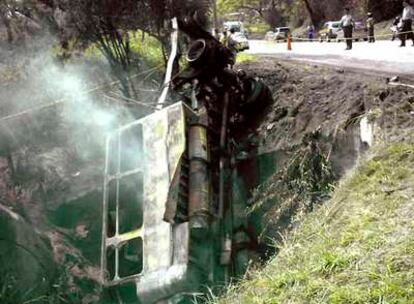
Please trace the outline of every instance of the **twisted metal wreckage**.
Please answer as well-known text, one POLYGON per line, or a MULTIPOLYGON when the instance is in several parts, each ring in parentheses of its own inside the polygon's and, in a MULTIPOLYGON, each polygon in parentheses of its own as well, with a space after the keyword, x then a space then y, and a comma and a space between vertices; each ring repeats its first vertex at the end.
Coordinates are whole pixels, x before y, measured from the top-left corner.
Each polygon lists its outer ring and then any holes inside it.
POLYGON ((102 251, 101 260, 102 280, 107 287, 117 290, 118 297, 126 302, 143 303, 192 303, 194 298, 211 290, 217 293, 232 277, 243 275, 253 253, 249 244, 256 241, 247 231, 246 199, 240 198, 234 176, 237 149, 234 143, 249 123, 249 118, 262 109, 272 98, 269 89, 261 82, 231 68, 235 59, 233 53, 215 38, 192 21, 173 19, 172 52, 168 64, 164 89, 159 99, 156 112, 119 129, 108 138, 107 145, 103 207, 102 251), (178 28, 191 39, 186 58, 189 66, 171 78, 177 50, 178 28), (169 87, 182 94, 183 100, 164 108, 164 103, 169 87))

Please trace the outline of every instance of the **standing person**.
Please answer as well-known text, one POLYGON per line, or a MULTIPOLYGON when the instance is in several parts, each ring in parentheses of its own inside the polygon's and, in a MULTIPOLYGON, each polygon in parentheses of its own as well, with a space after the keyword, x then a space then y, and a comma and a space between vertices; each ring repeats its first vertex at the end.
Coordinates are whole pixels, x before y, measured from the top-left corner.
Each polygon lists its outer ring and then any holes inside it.
POLYGON ((367 14, 368 18, 366 22, 366 26, 368 31, 368 43, 374 43, 375 41, 375 32, 374 28, 375 24, 375 19, 374 21, 373 14, 370 12, 367 14))
POLYGON ((314 28, 313 24, 310 24, 307 29, 307 34, 309 41, 312 41, 313 40, 315 28, 314 28))
POLYGON ((401 16, 397 16, 394 20, 391 28, 390 28, 392 32, 392 37, 391 41, 394 41, 398 36, 399 28, 401 21, 401 16))
POLYGON ((345 8, 345 15, 342 17, 341 22, 341 26, 343 30, 344 34, 344 37, 347 45, 346 50, 351 50, 352 48, 352 37, 354 25, 354 21, 353 18, 350 13, 350 9, 349 8, 345 8))
POLYGON ((227 47, 231 50, 235 57, 237 54, 237 42, 235 38, 235 30, 236 29, 232 28, 230 30, 230 35, 228 37, 227 47))
POLYGON ((400 47, 405 47, 406 45, 406 40, 410 38, 413 42, 413 47, 414 45, 414 34, 412 30, 412 22, 414 18, 414 10, 412 6, 410 5, 410 1, 408 0, 404 0, 403 3, 404 8, 401 20, 402 20, 402 27, 400 37, 401 43, 400 47))
POLYGON ((220 40, 220 36, 219 29, 215 28, 213 31, 213 36, 218 40, 220 40))
POLYGON ((222 44, 227 47, 228 39, 228 32, 226 28, 225 28, 222 33, 220 40, 221 44, 222 44))

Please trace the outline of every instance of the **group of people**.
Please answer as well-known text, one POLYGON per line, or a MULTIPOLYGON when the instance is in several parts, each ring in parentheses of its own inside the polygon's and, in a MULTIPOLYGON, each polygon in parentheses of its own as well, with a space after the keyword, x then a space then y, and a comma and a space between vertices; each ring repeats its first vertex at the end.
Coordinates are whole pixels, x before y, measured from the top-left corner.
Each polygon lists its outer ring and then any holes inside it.
MULTIPOLYGON (((394 20, 394 24, 395 30, 397 34, 401 41, 400 47, 406 47, 406 41, 410 39, 413 41, 413 47, 414 45, 414 33, 412 27, 413 22, 414 18, 414 9, 411 5, 410 0, 403 0, 403 11, 402 15, 394 20)), ((344 37, 347 45, 346 50, 352 50, 353 31, 355 24, 349 8, 345 8, 345 13, 340 22, 344 33, 344 37)), ((371 12, 367 14, 366 26, 368 33, 368 43, 375 43, 375 21, 371 12)))

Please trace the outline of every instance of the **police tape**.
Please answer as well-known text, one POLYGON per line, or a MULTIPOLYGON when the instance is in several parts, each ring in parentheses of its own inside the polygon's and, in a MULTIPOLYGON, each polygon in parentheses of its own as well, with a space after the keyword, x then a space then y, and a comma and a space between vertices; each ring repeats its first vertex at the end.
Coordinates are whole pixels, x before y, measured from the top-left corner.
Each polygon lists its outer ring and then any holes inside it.
MULTIPOLYGON (((296 41, 315 42, 322 42, 327 40, 338 41, 342 41, 360 39, 366 39, 373 38, 375 39, 389 37, 393 37, 393 36, 397 37, 401 35, 413 34, 414 36, 414 31, 406 31, 404 32, 398 32, 390 34, 385 34, 370 36, 369 35, 361 37, 362 36, 358 36, 350 38, 331 38, 333 39, 319 37, 321 38, 311 38, 293 37, 292 35, 291 40, 292 42, 296 41)), ((283 38, 283 42, 287 42, 288 38, 284 39, 283 38)), ((277 43, 279 42, 275 40, 273 40, 277 43)))

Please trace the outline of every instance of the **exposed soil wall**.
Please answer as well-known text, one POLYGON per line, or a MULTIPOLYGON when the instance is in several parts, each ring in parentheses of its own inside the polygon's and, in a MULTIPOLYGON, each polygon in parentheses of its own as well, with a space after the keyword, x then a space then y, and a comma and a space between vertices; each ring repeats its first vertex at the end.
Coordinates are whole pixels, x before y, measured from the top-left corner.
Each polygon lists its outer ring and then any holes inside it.
POLYGON ((247 179, 247 184, 259 186, 250 195, 253 216, 256 226, 262 228, 261 240, 267 243, 269 239, 279 239, 281 232, 296 225, 294 220, 299 213, 312 211, 315 205, 328 199, 336 181, 354 167, 360 157, 374 143, 373 132, 380 141, 385 131, 405 124, 407 128, 412 124, 409 118, 413 110, 413 93, 408 89, 387 86, 385 75, 366 75, 360 72, 310 65, 281 62, 271 58, 261 58, 259 62, 244 64, 240 67, 261 78, 271 87, 275 103, 268 108, 256 126, 250 130, 245 149, 250 151, 255 166, 249 166, 259 173, 253 183, 251 174, 247 179), (395 115, 402 107, 404 116, 395 115))

